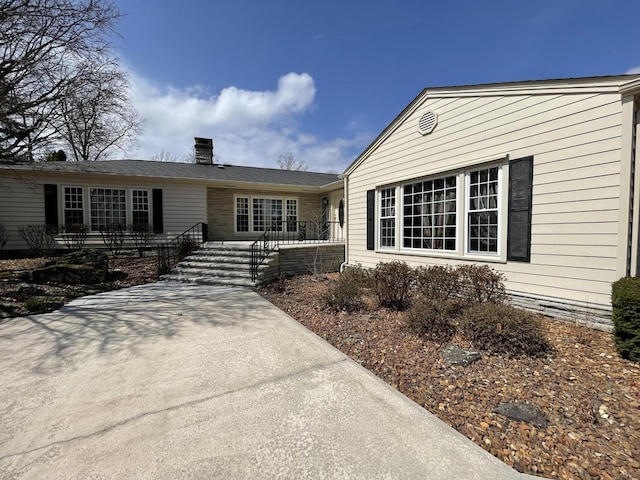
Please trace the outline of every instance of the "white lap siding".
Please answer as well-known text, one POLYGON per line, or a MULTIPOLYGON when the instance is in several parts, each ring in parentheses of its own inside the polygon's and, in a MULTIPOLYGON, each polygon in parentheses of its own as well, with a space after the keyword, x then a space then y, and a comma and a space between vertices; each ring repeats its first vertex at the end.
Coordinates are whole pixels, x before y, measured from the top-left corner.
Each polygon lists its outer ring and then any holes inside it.
MULTIPOLYGON (((58 224, 62 224, 64 220, 64 187, 83 187, 85 218, 89 224, 89 189, 93 187, 102 188, 127 189, 129 199, 131 189, 144 189, 149 191, 150 223, 153 219, 152 190, 162 189, 163 233, 156 236, 156 240, 175 237, 197 223, 207 221, 206 210, 206 186, 193 183, 133 177, 122 178, 110 176, 66 175, 53 175, 49 173, 30 173, 10 176, 5 173, 0 176, 0 222, 9 233, 9 241, 4 249, 9 250, 27 248, 18 233, 18 228, 25 224, 45 224, 44 203, 44 184, 54 184, 58 186, 58 224)), ((103 247, 99 232, 91 232, 87 240, 87 246, 103 247)), ((128 210, 131 206, 128 199, 128 210)))
MULTIPOLYGON (((370 267, 381 261, 403 260, 414 266, 428 264, 456 264, 469 261, 461 255, 447 257, 421 252, 370 250, 366 249, 366 192, 371 189, 449 172, 461 172, 486 159, 533 157, 533 187, 531 257, 530 263, 511 262, 502 259, 487 259, 491 266, 505 275, 507 288, 511 291, 607 306, 610 302, 611 283, 617 280, 616 265, 618 238, 618 212, 620 207, 621 137, 621 97, 613 88, 601 92, 574 89, 565 92, 551 91, 510 92, 453 93, 441 94, 437 92, 411 113, 376 147, 348 175, 349 235, 347 262, 370 267), (438 125, 432 133, 423 137, 417 130, 418 118, 429 109, 438 113, 438 125)), ((508 194, 508 169, 504 160, 503 198, 508 194)), ((502 215, 507 215, 505 199, 502 215)), ((506 235, 506 221, 504 227, 501 236, 506 235)))

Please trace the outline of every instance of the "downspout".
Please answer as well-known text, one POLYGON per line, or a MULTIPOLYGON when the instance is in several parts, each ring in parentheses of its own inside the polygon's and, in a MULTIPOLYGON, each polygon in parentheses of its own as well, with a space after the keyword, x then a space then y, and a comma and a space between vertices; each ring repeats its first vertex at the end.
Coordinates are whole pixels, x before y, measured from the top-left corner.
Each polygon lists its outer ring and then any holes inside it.
POLYGON ((349 236, 350 214, 349 201, 348 180, 348 176, 344 176, 343 181, 345 217, 344 232, 343 231, 344 241, 344 250, 345 254, 344 261, 340 266, 340 272, 342 272, 349 262, 349 236))
POLYGON ((632 179, 632 196, 630 217, 632 223, 630 227, 632 231, 630 242, 629 266, 627 275, 636 276, 640 273, 640 257, 638 253, 640 245, 640 167, 638 164, 638 152, 637 143, 640 136, 640 120, 639 97, 634 97, 633 125, 631 143, 631 154, 632 170, 633 174, 632 179))

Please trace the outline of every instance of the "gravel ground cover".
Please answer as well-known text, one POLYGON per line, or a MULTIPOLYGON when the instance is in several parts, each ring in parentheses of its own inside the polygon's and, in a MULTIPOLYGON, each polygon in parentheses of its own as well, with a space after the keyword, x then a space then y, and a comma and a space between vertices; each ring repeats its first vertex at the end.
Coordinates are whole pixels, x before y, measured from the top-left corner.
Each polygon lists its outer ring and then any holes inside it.
MULTIPOLYGON (((309 275, 288 280, 285 286, 280 284, 262 289, 262 295, 285 312, 467 437, 518 471, 553 479, 640 479, 640 365, 618 358, 610 334, 558 320, 544 319, 544 329, 553 349, 551 353, 538 358, 509 358, 498 355, 483 354, 480 360, 466 367, 445 365, 441 357, 446 345, 424 339, 407 328, 403 313, 381 309, 369 298, 361 312, 335 314, 324 309, 321 297, 334 275, 323 281, 309 275), (510 420, 493 411, 503 402, 527 402, 539 408, 550 425, 538 428, 528 423, 510 420)), ((471 347, 458 334, 449 342, 464 347, 471 347)))

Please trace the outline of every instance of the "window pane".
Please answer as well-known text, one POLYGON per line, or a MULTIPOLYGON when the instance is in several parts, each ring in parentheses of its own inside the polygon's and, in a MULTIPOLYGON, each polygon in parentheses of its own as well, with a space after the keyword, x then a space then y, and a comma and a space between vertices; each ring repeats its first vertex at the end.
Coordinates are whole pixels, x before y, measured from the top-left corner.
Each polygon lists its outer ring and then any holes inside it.
POLYGON ((91 229, 94 231, 103 230, 109 225, 113 224, 126 225, 126 193, 124 189, 90 188, 90 207, 91 229))
POLYGON ((249 199, 245 197, 237 197, 236 200, 236 232, 249 232, 249 199))
POLYGON ((418 227, 422 225, 424 228, 403 229, 403 246, 407 248, 449 250, 456 249, 457 176, 451 176, 410 184, 403 186, 405 204, 403 211, 404 215, 403 220, 404 225, 418 227), (414 192, 423 192, 420 196, 414 192), (427 228, 427 227, 435 226, 439 228, 427 228), (413 195, 406 194, 413 191, 413 195))
MULTIPOLYGON (((396 190, 395 187, 380 190, 380 247, 395 247, 395 224, 396 220, 395 216, 396 196, 396 190)), ((405 200, 411 197, 405 195, 405 200)))
POLYGON ((469 190, 470 194, 467 205, 468 209, 468 235, 467 243, 469 252, 492 253, 497 253, 498 237, 499 233, 498 222, 498 167, 493 167, 469 173, 470 185, 469 190))

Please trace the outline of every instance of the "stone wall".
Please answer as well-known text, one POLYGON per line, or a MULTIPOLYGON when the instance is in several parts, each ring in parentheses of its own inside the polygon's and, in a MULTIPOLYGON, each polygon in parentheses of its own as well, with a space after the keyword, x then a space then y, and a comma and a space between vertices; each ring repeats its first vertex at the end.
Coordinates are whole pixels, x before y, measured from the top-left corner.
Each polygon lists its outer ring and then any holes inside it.
POLYGON ((344 244, 318 244, 314 245, 309 245, 281 246, 277 254, 277 258, 270 263, 268 269, 263 272, 263 281, 269 281, 281 275, 290 275, 309 274, 314 273, 319 274, 335 272, 339 271, 340 266, 344 261, 344 244))

